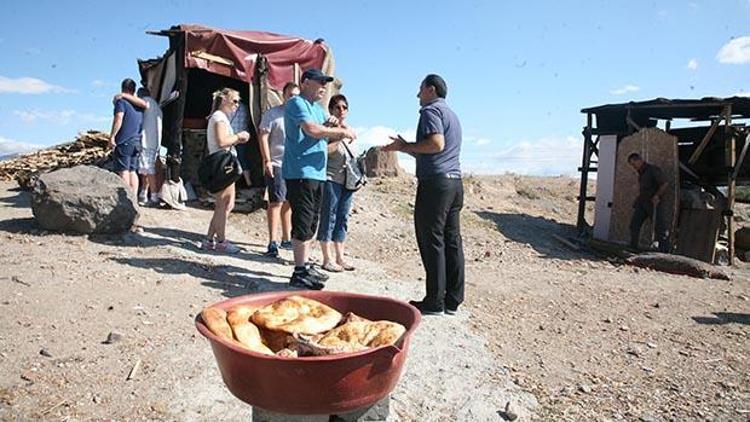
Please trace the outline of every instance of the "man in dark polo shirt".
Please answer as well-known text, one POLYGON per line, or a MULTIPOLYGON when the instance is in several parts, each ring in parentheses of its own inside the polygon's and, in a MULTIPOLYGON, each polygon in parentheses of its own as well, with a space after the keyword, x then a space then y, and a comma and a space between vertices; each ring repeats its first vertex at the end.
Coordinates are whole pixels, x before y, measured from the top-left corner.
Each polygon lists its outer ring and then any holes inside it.
POLYGON ((460 214, 463 204, 463 189, 459 159, 462 140, 461 125, 456 115, 446 104, 447 85, 439 75, 429 74, 422 82, 417 95, 420 101, 420 115, 415 143, 409 143, 400 136, 392 137, 393 143, 383 147, 383 151, 399 151, 413 155, 416 159, 416 171, 418 186, 414 212, 415 230, 422 261, 426 272, 426 294, 423 300, 409 302, 425 315, 445 314, 454 315, 464 298, 464 259, 460 227, 460 214))
POLYGON ((647 219, 651 219, 655 227, 655 233, 660 252, 669 252, 670 247, 668 230, 665 218, 666 211, 661 203, 661 199, 668 188, 668 183, 660 168, 644 161, 638 153, 633 153, 628 156, 628 162, 638 174, 639 193, 633 204, 634 211, 630 224, 630 246, 637 250, 642 226, 647 219))

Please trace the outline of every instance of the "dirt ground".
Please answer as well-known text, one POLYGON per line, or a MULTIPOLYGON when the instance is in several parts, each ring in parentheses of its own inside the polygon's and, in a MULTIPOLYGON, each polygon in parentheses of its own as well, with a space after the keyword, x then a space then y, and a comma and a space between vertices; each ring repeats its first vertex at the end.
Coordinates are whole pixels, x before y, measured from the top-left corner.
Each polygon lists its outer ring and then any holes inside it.
MULTIPOLYGON (((574 236, 577 180, 508 176, 465 178, 466 203, 462 218, 467 271, 467 301, 457 317, 425 317, 412 346, 408 367, 393 398, 393 420, 502 420, 498 412, 510 400, 524 420, 747 420, 750 416, 750 282, 746 263, 731 269, 732 281, 703 280, 664 274, 612 263, 584 250, 574 252, 551 235, 574 236)), ((34 225, 26 193, 11 190, 12 184, 0 185, 0 235, 6 247, 0 252, 0 416, 5 420, 248 420, 251 411, 224 389, 207 342, 196 332, 191 319, 207 304, 253 291, 283 288, 291 268, 285 263, 264 261, 265 221, 263 212, 232 215, 230 233, 245 249, 239 258, 200 253, 195 248, 211 212, 192 208, 182 212, 145 209, 141 218, 145 233, 120 236, 72 236, 43 232, 34 225), (111 331, 122 335, 120 342, 102 344, 111 331), (132 367, 140 361, 137 377, 125 381, 132 367)), ((356 196, 347 246, 359 269, 351 276, 333 276, 331 288, 394 296, 403 299, 420 298, 423 280, 411 219, 416 184, 409 178, 375 180, 356 196)))

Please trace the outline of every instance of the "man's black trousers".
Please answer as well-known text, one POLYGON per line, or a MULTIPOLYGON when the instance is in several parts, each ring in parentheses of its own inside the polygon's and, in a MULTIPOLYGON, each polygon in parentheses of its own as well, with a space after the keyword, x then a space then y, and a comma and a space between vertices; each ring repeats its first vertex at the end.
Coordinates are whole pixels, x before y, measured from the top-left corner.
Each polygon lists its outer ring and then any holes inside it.
POLYGON ((422 261, 426 272, 426 295, 423 301, 426 306, 433 309, 441 309, 445 308, 456 309, 464 300, 464 258, 460 226, 460 214, 463 204, 463 188, 461 179, 439 177, 419 181, 414 213, 415 230, 422 261))

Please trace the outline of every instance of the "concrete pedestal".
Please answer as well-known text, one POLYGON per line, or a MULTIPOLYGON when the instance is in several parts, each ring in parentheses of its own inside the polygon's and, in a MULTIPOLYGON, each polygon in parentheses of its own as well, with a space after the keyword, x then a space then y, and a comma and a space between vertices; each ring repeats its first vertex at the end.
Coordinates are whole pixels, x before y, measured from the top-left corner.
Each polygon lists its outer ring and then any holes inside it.
POLYGON ((390 412, 390 398, 389 396, 369 407, 343 414, 327 415, 289 415, 272 412, 255 407, 253 409, 253 422, 363 422, 386 421, 390 412))

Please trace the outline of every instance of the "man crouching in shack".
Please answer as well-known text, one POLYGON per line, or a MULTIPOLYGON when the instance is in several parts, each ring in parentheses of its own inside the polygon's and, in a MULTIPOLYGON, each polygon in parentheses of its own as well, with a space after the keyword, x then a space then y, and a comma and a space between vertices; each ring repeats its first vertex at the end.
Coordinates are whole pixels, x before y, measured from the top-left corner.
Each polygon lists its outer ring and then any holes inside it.
POLYGON ((420 301, 409 301, 424 315, 455 314, 464 297, 464 258, 460 226, 460 212, 463 206, 463 190, 459 158, 462 140, 461 125, 456 115, 446 104, 447 85, 439 75, 429 74, 422 82, 417 96, 420 102, 420 117, 417 129, 416 142, 410 143, 399 135, 390 137, 394 142, 383 147, 382 151, 399 151, 413 155, 416 159, 416 173, 418 184, 414 213, 415 229, 421 257, 426 273, 426 296, 420 301))

